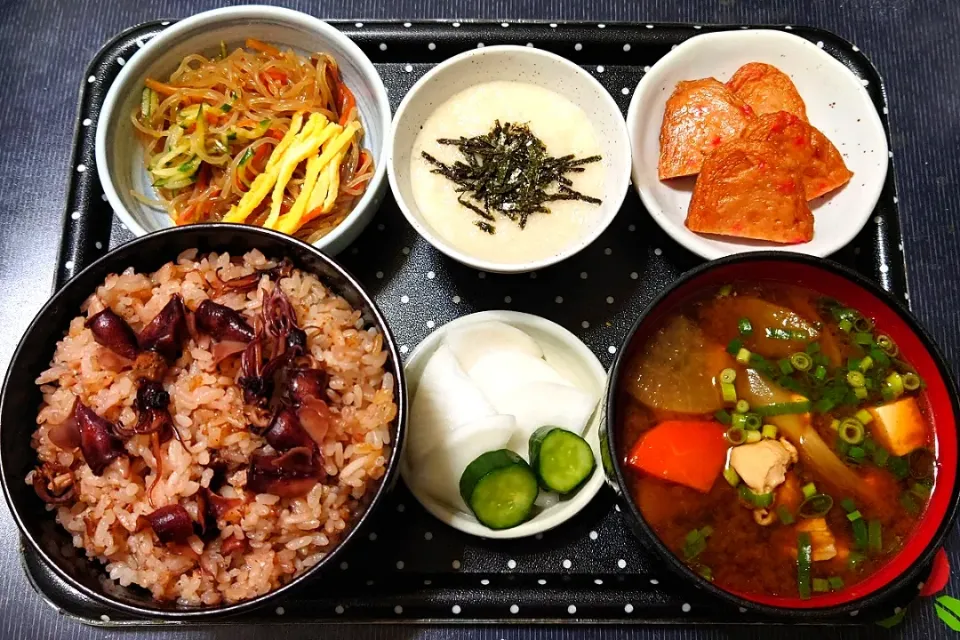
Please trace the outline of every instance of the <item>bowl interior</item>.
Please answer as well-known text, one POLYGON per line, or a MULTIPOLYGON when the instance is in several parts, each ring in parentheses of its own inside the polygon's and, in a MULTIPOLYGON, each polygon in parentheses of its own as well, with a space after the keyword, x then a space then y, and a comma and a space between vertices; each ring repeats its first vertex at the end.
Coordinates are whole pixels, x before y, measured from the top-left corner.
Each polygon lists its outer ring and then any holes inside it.
POLYGON ((383 83, 369 60, 355 44, 333 27, 315 18, 294 11, 264 7, 242 7, 203 13, 173 25, 150 41, 129 60, 109 90, 99 118, 96 145, 99 176, 109 201, 122 222, 137 236, 173 225, 166 211, 149 207, 134 196, 133 191, 156 200, 150 177, 145 168, 143 149, 129 117, 139 107, 144 80, 148 78, 166 80, 186 55, 201 54, 212 57, 219 54, 221 41, 229 51, 242 47, 246 38, 255 38, 308 56, 316 51, 333 55, 339 65, 345 82, 354 93, 364 130, 363 144, 373 155, 376 174, 352 213, 333 231, 318 242, 317 246, 343 248, 336 240, 369 207, 371 216, 385 188, 384 147, 390 124, 390 108, 383 83))
POLYGON ((390 169, 391 186, 400 207, 415 229, 438 249, 457 260, 478 268, 501 272, 528 271, 559 261, 587 246, 600 234, 618 212, 629 183, 630 150, 621 111, 607 91, 590 75, 572 63, 556 55, 532 48, 512 46, 494 46, 466 52, 438 65, 417 82, 401 103, 394 120, 390 169), (562 95, 586 113, 592 123, 600 146, 605 176, 602 201, 592 232, 555 257, 528 264, 501 264, 472 257, 454 247, 432 229, 420 212, 414 197, 410 176, 411 155, 415 140, 424 123, 437 108, 456 94, 472 86, 490 81, 514 81, 541 87, 562 95))
MULTIPOLYGON (((414 398, 419 380, 427 361, 440 345, 446 332, 451 329, 475 323, 496 320, 516 327, 527 333, 541 345, 547 361, 565 376, 580 387, 601 397, 606 380, 606 372, 594 354, 572 333, 550 321, 534 315, 509 311, 486 311, 462 317, 436 330, 413 351, 404 369, 410 386, 410 399, 414 398)), ((401 471, 408 486, 417 498, 430 513, 445 523, 467 533, 481 537, 502 539, 526 537, 556 527, 574 516, 592 500, 604 482, 600 461, 600 434, 603 412, 597 409, 592 416, 583 436, 593 450, 597 460, 597 470, 573 496, 543 510, 530 520, 514 528, 498 531, 483 526, 472 514, 463 513, 433 498, 411 481, 413 477, 405 459, 401 456, 401 471)), ((484 451, 476 451, 478 456, 484 451)))
POLYGON ((669 560, 671 565, 700 586, 720 595, 732 593, 745 601, 779 609, 815 609, 847 605, 854 609, 854 602, 872 595, 894 582, 923 568, 951 526, 956 513, 958 496, 957 483, 958 447, 956 420, 959 413, 955 387, 934 345, 908 312, 873 285, 838 265, 803 257, 793 257, 769 253, 760 258, 739 257, 710 264, 693 271, 674 288, 653 303, 639 320, 612 372, 607 404, 611 417, 606 428, 614 460, 614 474, 628 504, 630 516, 640 527, 647 541, 669 560), (620 451, 619 405, 617 401, 616 383, 626 360, 639 348, 666 317, 686 300, 700 292, 736 281, 797 284, 835 299, 875 319, 877 330, 889 335, 897 344, 903 357, 914 366, 927 385, 921 399, 934 426, 938 465, 936 485, 926 511, 900 552, 867 579, 835 593, 821 594, 811 600, 756 594, 724 592, 688 568, 668 550, 645 520, 628 491, 620 451))
POLYGON ((684 43, 657 62, 640 82, 631 103, 627 118, 633 154, 633 182, 647 209, 660 226, 685 247, 709 260, 735 253, 771 249, 822 256, 831 254, 852 240, 869 218, 879 198, 889 164, 887 141, 881 120, 862 81, 840 62, 811 42, 784 32, 768 30, 738 30, 697 36, 684 43), (711 77, 725 83, 741 65, 754 61, 772 64, 791 77, 805 103, 810 123, 822 131, 837 148, 854 175, 850 182, 839 190, 810 202, 815 218, 814 239, 809 243, 789 245, 697 234, 687 229, 684 224, 696 177, 660 181, 657 174, 660 129, 667 99, 679 81, 711 77))
POLYGON ((164 231, 126 243, 91 265, 57 292, 33 321, 20 343, 9 368, 0 402, 0 470, 7 501, 26 538, 63 579, 98 601, 136 614, 166 617, 185 617, 231 613, 257 606, 283 592, 330 562, 347 545, 396 478, 399 446, 391 448, 386 475, 378 487, 368 492, 368 502, 354 518, 351 530, 321 562, 282 587, 258 598, 227 606, 200 608, 187 608, 154 601, 145 589, 123 587, 108 578, 101 563, 86 558, 82 551, 73 548, 70 536, 55 521, 55 513, 49 512, 23 478, 36 465, 36 455, 30 443, 42 397, 34 380, 48 367, 58 340, 62 337, 71 319, 80 313, 79 306, 108 275, 131 267, 142 272, 155 270, 188 248, 198 248, 201 253, 212 251, 240 254, 256 248, 268 256, 288 256, 299 268, 315 273, 360 311, 367 325, 379 328, 390 354, 386 366, 396 379, 394 392, 400 412, 393 426, 393 442, 402 444, 403 424, 406 413, 406 397, 400 361, 393 338, 377 308, 352 277, 314 248, 278 233, 237 225, 196 225, 164 231))

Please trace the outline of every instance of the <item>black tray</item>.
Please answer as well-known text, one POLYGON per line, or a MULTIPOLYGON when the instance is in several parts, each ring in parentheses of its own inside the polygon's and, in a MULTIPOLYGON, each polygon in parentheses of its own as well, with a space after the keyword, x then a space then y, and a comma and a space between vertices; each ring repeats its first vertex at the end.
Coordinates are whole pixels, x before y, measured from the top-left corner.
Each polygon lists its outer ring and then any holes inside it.
MULTIPOLYGON (((741 623, 778 622, 734 609, 676 580, 662 563, 639 546, 622 521, 612 493, 606 486, 591 504, 573 520, 551 532, 520 541, 484 541, 453 530, 426 513, 401 483, 369 527, 369 539, 356 541, 337 566, 277 605, 223 622, 420 622, 741 623)), ((592 246, 568 261, 535 274, 506 276, 478 272, 444 257, 413 231, 389 197, 366 232, 339 257, 377 299, 405 354, 435 328, 466 313, 495 308, 516 309, 548 317, 575 332, 608 366, 633 319, 648 302, 678 275, 701 261, 661 232, 631 191, 616 221, 592 246)), ((529 44, 566 56, 591 71, 626 111, 631 92, 647 68, 677 44, 702 32, 749 27, 578 23, 336 22, 374 61, 386 85, 394 108, 419 76, 437 62, 482 44, 529 44)), ((106 44, 90 65, 80 91, 73 160, 55 287, 108 250, 131 238, 102 196, 94 158, 95 123, 106 92, 124 62, 169 22, 153 22, 130 29, 106 44)), ((891 165, 878 207, 860 236, 833 257, 875 280, 900 299, 908 299, 893 169, 891 165)), ((23 561, 32 585, 60 611, 92 625, 156 625, 103 608, 67 587, 28 549, 23 561)), ((829 32, 798 26, 792 32, 817 43, 868 82, 868 90, 887 128, 885 98, 880 77, 860 50, 829 32)), ((887 617, 917 595, 916 585, 910 585, 880 606, 831 620, 812 618, 811 623, 859 624, 887 617)))

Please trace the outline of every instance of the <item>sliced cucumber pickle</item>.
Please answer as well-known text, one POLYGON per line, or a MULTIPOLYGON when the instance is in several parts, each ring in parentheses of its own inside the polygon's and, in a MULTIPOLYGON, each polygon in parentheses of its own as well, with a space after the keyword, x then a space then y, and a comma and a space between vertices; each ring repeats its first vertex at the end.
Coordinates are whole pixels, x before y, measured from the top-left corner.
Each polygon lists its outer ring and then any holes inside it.
POLYGON ((594 454, 589 444, 579 435, 567 430, 553 426, 545 426, 536 430, 531 436, 529 442, 529 452, 530 464, 536 474, 541 485, 545 488, 563 495, 571 493, 580 487, 592 474, 596 466, 594 454))
POLYGON ((510 528, 519 525, 530 517, 539 489, 536 476, 528 464, 518 454, 506 449, 484 453, 468 465, 461 476, 459 486, 461 496, 480 522, 489 528, 497 530, 510 528))

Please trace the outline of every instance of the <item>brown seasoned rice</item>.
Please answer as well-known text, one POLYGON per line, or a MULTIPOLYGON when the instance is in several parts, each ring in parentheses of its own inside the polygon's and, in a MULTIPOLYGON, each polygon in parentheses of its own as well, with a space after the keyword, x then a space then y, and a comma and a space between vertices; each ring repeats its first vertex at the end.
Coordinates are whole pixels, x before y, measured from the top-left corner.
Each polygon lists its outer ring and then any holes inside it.
POLYGON ((138 420, 134 406, 137 382, 129 368, 118 373, 100 365, 103 351, 83 322, 108 306, 139 332, 177 292, 191 310, 209 297, 242 313, 252 325, 272 284, 266 276, 255 291, 217 293, 209 282, 241 276, 277 264, 255 250, 234 261, 228 254, 198 255, 191 249, 152 274, 114 273, 82 305, 83 315, 74 318, 65 337, 58 344, 50 368, 37 379, 44 397, 32 443, 40 460, 74 468, 76 494, 70 503, 48 507, 88 557, 103 561, 110 577, 122 585, 141 585, 158 598, 193 606, 235 602, 267 593, 321 560, 341 538, 365 495, 375 489, 386 468, 391 437, 390 425, 397 413, 393 375, 384 369, 388 357, 381 332, 365 327, 359 312, 310 274, 296 270, 279 284, 296 311, 298 323, 307 333, 309 351, 330 375, 328 401, 334 421, 320 449, 328 476, 301 498, 282 498, 267 494, 252 495, 243 506, 239 524, 226 524, 217 537, 205 542, 195 535, 188 540, 194 554, 161 544, 151 528, 137 523, 156 508, 179 503, 196 519, 198 491, 214 478, 213 457, 235 465, 219 493, 226 497, 243 497, 247 462, 266 442, 247 427, 236 356, 215 365, 209 336, 188 339, 181 356, 162 380, 171 398, 170 413, 184 444, 173 438, 162 445, 162 476, 151 493, 153 506, 145 495, 155 478, 157 466, 147 435, 134 436, 124 443, 126 452, 97 477, 83 461, 79 450, 66 451, 51 443, 49 429, 67 419, 76 396, 104 418, 130 428, 138 420), (247 538, 249 551, 245 555, 221 556, 221 544, 230 537, 247 538))

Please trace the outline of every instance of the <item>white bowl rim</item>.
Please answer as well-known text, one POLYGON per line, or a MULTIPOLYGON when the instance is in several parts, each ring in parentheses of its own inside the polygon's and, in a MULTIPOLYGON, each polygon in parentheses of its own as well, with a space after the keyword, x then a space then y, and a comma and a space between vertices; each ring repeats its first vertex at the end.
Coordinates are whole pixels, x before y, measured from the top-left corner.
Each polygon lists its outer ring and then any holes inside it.
MULTIPOLYGON (((488 310, 462 316, 438 328, 416 346, 404 366, 405 373, 416 362, 432 353, 449 330, 474 323, 497 320, 515 326, 520 323, 532 326, 560 340, 595 378, 601 390, 597 408, 591 419, 590 425, 598 424, 597 442, 591 444, 597 465, 593 474, 572 498, 564 502, 562 507, 542 518, 535 518, 510 529, 500 530, 490 529, 476 521, 472 516, 454 509, 418 490, 415 484, 407 480, 409 471, 402 451, 400 458, 400 473, 410 491, 426 510, 443 523, 471 535, 491 539, 514 539, 527 537, 541 533, 559 526, 575 516, 590 503, 605 483, 605 475, 602 468, 599 438, 603 429, 602 406, 608 374, 597 357, 577 336, 557 323, 537 315, 508 310, 488 310)), ((415 384, 411 377, 407 376, 408 391, 415 384)), ((408 421, 407 430, 411 428, 408 421)))
MULTIPOLYGON (((702 46, 716 40, 727 40, 762 37, 809 44, 810 55, 818 55, 828 65, 840 74, 849 77, 863 90, 856 76, 843 63, 808 40, 800 36, 775 29, 756 29, 746 30, 736 29, 696 35, 685 41, 659 59, 639 81, 629 104, 626 120, 632 154, 634 137, 640 124, 639 117, 640 104, 647 94, 657 88, 656 82, 661 74, 692 46, 702 46)), ((670 237, 685 248, 707 260, 711 260, 738 253, 723 250, 706 241, 699 235, 668 219, 652 197, 640 188, 640 176, 644 168, 639 166, 641 159, 633 154, 631 175, 633 184, 647 212, 670 237)), ((832 237, 818 249, 811 251, 804 251, 804 244, 784 246, 762 246, 746 249, 742 253, 754 251, 788 251, 821 257, 826 257, 840 250, 854 239, 868 222, 884 188, 889 167, 888 163, 883 165, 883 176, 863 201, 871 203, 869 209, 864 205, 861 223, 848 225, 843 233, 832 237)), ((883 134, 878 139, 882 141, 884 157, 889 154, 889 146, 883 122, 868 96, 869 107, 863 116, 883 134)))
POLYGON ((380 161, 363 195, 350 212, 332 231, 312 244, 315 248, 322 249, 336 242, 368 207, 373 206, 380 186, 386 178, 386 171, 389 160, 391 110, 385 86, 376 68, 356 43, 329 23, 308 14, 288 8, 265 5, 242 5, 205 11, 177 21, 149 41, 131 57, 121 70, 109 88, 99 114, 95 139, 95 160, 99 179, 110 206, 126 227, 138 238, 148 233, 128 211, 116 190, 108 170, 108 143, 106 135, 107 123, 115 115, 118 105, 123 100, 119 88, 149 63, 153 52, 161 50, 181 33, 203 24, 215 25, 225 18, 268 19, 299 23, 328 39, 336 41, 351 53, 352 60, 364 75, 370 77, 384 135, 380 161))
MULTIPOLYGON (((387 168, 389 181, 396 203, 406 219, 423 238, 439 251, 464 264, 479 270, 497 273, 522 273, 549 267, 575 255, 593 243, 609 226, 619 213, 629 188, 631 161, 631 153, 626 123, 621 110, 612 96, 601 83, 588 72, 567 58, 542 49, 515 45, 495 45, 465 51, 442 62, 431 69, 418 80, 405 95, 395 114, 388 139, 387 160, 389 164, 387 168), (547 59, 556 62, 581 76, 598 91, 603 105, 618 117, 620 134, 626 142, 624 155, 617 162, 622 163, 624 176, 614 176, 616 184, 623 180, 625 186, 616 207, 612 207, 607 217, 596 224, 591 232, 583 236, 581 240, 555 255, 535 261, 518 263, 503 263, 474 257, 457 249, 437 234, 427 225, 418 220, 401 194, 394 164, 396 133, 408 107, 419 90, 439 74, 452 67, 475 57, 502 54, 511 53, 547 59)), ((619 196, 610 189, 610 198, 615 199, 619 196)))

